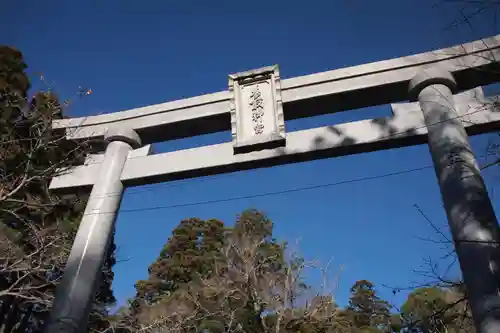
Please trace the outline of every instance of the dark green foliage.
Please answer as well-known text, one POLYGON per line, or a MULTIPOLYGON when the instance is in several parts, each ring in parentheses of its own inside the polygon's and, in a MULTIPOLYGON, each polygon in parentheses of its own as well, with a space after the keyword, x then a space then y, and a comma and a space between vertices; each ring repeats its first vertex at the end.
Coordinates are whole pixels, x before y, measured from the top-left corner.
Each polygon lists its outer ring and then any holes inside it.
POLYGON ((193 218, 182 221, 174 231, 155 262, 150 266, 148 279, 136 283, 137 294, 128 308, 124 308, 112 318, 116 332, 122 333, 143 332, 162 332, 156 329, 181 333, 219 333, 224 332, 257 333, 472 333, 470 313, 457 310, 453 303, 462 295, 458 290, 447 291, 437 288, 417 289, 412 293, 399 313, 394 313, 389 303, 378 296, 372 282, 365 280, 357 281, 352 287, 348 306, 340 308, 331 295, 315 294, 306 303, 297 301, 309 287, 303 281, 301 270, 304 266, 304 259, 298 256, 287 257, 286 244, 280 244, 273 237, 273 223, 261 212, 254 210, 246 210, 238 217, 233 227, 226 227, 218 220, 202 220, 193 218), (447 308, 455 310, 442 317, 441 313, 447 308), (467 323, 458 322, 458 314, 467 323), (437 317, 446 324, 437 325, 437 317))
POLYGON ((178 227, 173 231, 172 236, 162 250, 159 257, 149 268, 149 276, 148 280, 138 281, 136 285, 137 291, 137 302, 143 303, 147 305, 152 305, 164 296, 171 294, 182 286, 196 279, 208 277, 213 271, 216 260, 219 258, 221 249, 225 238, 225 230, 222 222, 215 220, 202 221, 194 218, 182 221, 178 227))
POLYGON ((125 320, 135 326, 184 308, 187 313, 196 312, 196 316, 186 322, 184 331, 189 332, 192 327, 202 327, 212 332, 223 331, 225 327, 236 325, 248 332, 259 332, 263 330, 262 315, 269 305, 269 301, 262 300, 262 292, 272 292, 266 284, 279 284, 284 279, 272 278, 284 273, 284 247, 276 242, 272 237, 273 223, 261 213, 254 210, 247 210, 239 216, 233 228, 228 228, 220 221, 212 219, 205 221, 195 218, 182 221, 174 231, 155 262, 150 266, 148 279, 136 283, 137 295, 131 302, 131 312, 125 320), (233 319, 228 322, 227 313, 231 313, 233 319))
POLYGON ((464 295, 459 291, 453 288, 446 289, 435 287, 418 288, 411 293, 401 309, 400 316, 400 322, 404 332, 419 333, 436 332, 459 333, 470 333, 474 332, 470 314, 464 301, 464 295))
POLYGON ((30 87, 29 80, 25 72, 27 66, 24 62, 21 52, 11 47, 3 45, 0 45, 0 91, 2 91, 3 98, 7 98, 6 92, 13 93, 11 92, 18 93, 18 98, 25 98, 30 87))
POLYGON ((402 308, 401 314, 404 320, 413 330, 425 332, 432 330, 443 330, 446 324, 442 321, 443 317, 435 314, 442 309, 445 309, 448 305, 445 299, 445 291, 438 288, 422 288, 411 293, 402 308))
MULTIPOLYGON (((29 81, 25 71, 27 67, 20 52, 7 46, 0 46, 0 228, 1 232, 0 245, 0 291, 15 286, 8 294, 0 295, 0 328, 5 332, 41 331, 46 319, 57 282, 61 276, 89 193, 82 192, 64 196, 56 196, 48 191, 50 179, 63 169, 82 163, 90 147, 84 143, 64 140, 64 132, 52 131, 51 122, 63 116, 63 110, 56 95, 50 91, 36 93, 33 97, 28 97, 29 81)), ((101 317, 107 314, 106 306, 115 302, 111 289, 112 273, 111 268, 115 261, 113 243, 106 263, 90 324, 91 328, 103 328, 107 322, 101 317)))
POLYGON ((390 332, 390 307, 389 303, 381 299, 377 296, 372 283, 366 280, 359 280, 351 287, 351 295, 347 309, 347 312, 352 321, 352 327, 359 332, 390 332))

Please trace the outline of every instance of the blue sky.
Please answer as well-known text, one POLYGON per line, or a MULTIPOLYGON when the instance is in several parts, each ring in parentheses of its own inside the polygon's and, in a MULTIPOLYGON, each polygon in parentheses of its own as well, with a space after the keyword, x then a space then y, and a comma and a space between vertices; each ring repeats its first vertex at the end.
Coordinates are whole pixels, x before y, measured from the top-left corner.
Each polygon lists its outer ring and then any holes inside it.
MULTIPOLYGON (((68 112, 75 116, 112 112, 227 89, 227 74, 278 63, 283 78, 323 71, 432 50, 498 33, 490 11, 474 22, 472 30, 467 24, 449 30, 450 24, 460 16, 458 4, 435 5, 438 0, 322 1, 213 1, 67 1, 5 0, 0 15, 0 43, 13 45, 24 53, 36 89, 44 86, 35 73, 42 73, 49 84, 64 98, 70 97, 79 86, 92 89, 93 94, 75 102, 68 112)), ((340 304, 346 303, 350 286, 356 279, 368 279, 376 283, 381 296, 397 304, 404 300, 405 293, 394 294, 382 284, 403 287, 426 280, 414 271, 420 268, 423 258, 443 256, 441 247, 419 238, 435 237, 435 232, 415 208, 416 203, 438 226, 447 227, 434 174, 432 168, 389 177, 284 194, 206 204, 201 202, 376 176, 432 164, 426 145, 365 154, 129 189, 123 199, 122 210, 160 206, 179 206, 163 209, 120 213, 117 224, 117 239, 121 261, 115 268, 114 292, 120 304, 134 294, 134 281, 147 277, 147 266, 153 261, 179 221, 187 217, 218 218, 231 225, 239 211, 252 207, 265 211, 274 222, 276 238, 296 244, 306 259, 315 259, 324 265, 329 262, 330 290, 342 264, 340 283, 334 294, 340 304)), ((391 113, 388 105, 379 107, 287 122, 288 131, 369 118, 391 113)), ((230 132, 222 133, 158 144, 154 147, 160 152, 230 141, 230 132)), ((471 139, 477 154, 482 156, 488 137, 484 135, 471 139)), ((498 176, 496 169, 484 173, 489 187, 493 190, 498 176)), ((317 271, 308 273, 308 281, 319 288, 320 275, 317 271)))

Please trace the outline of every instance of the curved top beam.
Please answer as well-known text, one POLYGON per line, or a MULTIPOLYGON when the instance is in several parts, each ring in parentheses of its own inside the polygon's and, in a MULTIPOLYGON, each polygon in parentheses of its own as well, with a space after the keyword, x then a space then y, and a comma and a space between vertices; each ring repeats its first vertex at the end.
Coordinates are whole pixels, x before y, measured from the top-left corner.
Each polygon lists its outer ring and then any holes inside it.
MULTIPOLYGON (((357 108, 403 101, 408 99, 407 92, 408 83, 417 72, 426 67, 438 65, 453 73, 457 79, 460 91, 498 81, 498 71, 486 70, 490 67, 497 67, 500 59, 500 34, 493 37, 430 52, 302 76, 282 80, 281 84, 285 119, 295 119, 357 108)), ((79 118, 56 120, 53 124, 54 128, 66 129, 68 138, 74 139, 95 138, 102 137, 109 126, 127 126, 137 131, 145 143, 150 143, 231 129, 229 114, 229 91, 215 93, 107 114, 79 118)))

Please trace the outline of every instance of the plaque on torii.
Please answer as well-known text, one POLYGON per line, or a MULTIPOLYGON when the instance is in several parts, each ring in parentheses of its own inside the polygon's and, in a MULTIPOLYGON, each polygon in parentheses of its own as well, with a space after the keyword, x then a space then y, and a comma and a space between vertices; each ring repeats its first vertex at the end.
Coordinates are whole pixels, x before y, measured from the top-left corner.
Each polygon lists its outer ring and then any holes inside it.
POLYGON ((285 130, 282 101, 279 69, 278 65, 274 65, 254 70, 247 71, 229 75, 230 108, 232 140, 235 154, 268 148, 273 148, 285 145, 285 130))

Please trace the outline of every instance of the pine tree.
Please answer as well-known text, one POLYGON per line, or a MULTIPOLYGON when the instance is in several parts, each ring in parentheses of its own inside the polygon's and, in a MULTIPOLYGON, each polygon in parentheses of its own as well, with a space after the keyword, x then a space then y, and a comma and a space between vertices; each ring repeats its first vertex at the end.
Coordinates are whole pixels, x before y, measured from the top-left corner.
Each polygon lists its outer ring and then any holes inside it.
MULTIPOLYGON (((50 180, 59 171, 82 162, 89 147, 84 143, 65 140, 64 132, 54 131, 51 126, 53 120, 63 117, 63 110, 55 94, 51 91, 39 92, 32 97, 28 97, 30 83, 25 71, 27 67, 20 52, 10 47, 0 45, 0 226, 2 233, 0 248, 2 260, 0 268, 0 289, 4 291, 11 286, 16 286, 8 294, 0 292, 0 328, 5 332, 23 332, 27 330, 40 331, 46 319, 56 285, 62 274, 70 248, 82 214, 87 196, 85 192, 76 193, 72 195, 56 196, 48 190, 50 180)), ((110 288, 112 276, 109 268, 114 264, 114 248, 109 253, 106 269, 103 271, 102 282, 94 307, 102 314, 107 314, 106 305, 115 302, 110 288)), ((94 315, 89 325, 102 327, 103 321, 94 315)))
POLYGON ((136 314, 142 306, 151 306, 165 297, 171 295, 180 288, 195 280, 206 278, 213 273, 216 261, 220 258, 221 252, 225 239, 226 231, 223 223, 214 219, 205 221, 195 218, 190 218, 182 221, 173 231, 171 236, 157 259, 148 269, 149 275, 148 279, 136 282, 137 295, 132 303, 136 314))
POLYGON ((284 245, 278 243, 272 237, 273 224, 265 215, 255 210, 249 210, 240 214, 233 228, 226 228, 223 223, 217 220, 202 220, 193 218, 182 221, 174 231, 155 262, 149 268, 148 280, 138 281, 136 285, 137 293, 131 304, 130 314, 125 316, 123 322, 128 323, 133 329, 160 321, 163 327, 182 327, 181 332, 196 332, 202 330, 215 333, 230 330, 261 333, 267 329, 264 322, 265 313, 276 309, 277 302, 283 304, 283 297, 278 292, 283 289, 287 271, 284 258, 284 245))
POLYGON ((359 280, 352 286, 350 299, 346 311, 351 320, 354 331, 359 332, 378 332, 390 332, 390 305, 385 301, 380 299, 376 294, 373 283, 366 280, 359 280))

